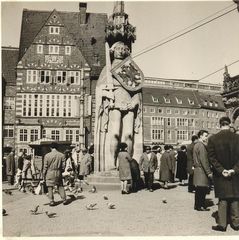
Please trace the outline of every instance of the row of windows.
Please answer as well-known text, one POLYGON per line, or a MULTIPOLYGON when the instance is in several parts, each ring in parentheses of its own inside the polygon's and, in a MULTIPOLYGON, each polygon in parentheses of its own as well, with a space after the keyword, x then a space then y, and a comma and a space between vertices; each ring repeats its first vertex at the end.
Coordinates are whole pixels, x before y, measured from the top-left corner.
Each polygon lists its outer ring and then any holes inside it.
POLYGON ((205 107, 206 106, 214 107, 212 106, 217 107, 218 107, 218 102, 213 101, 209 101, 205 100, 204 103, 205 107))
MULTIPOLYGON (((174 125, 172 123, 172 118, 156 117, 151 117, 151 125, 157 125, 162 126, 167 125, 165 126, 170 126, 174 125)), ((175 125, 178 126, 195 126, 195 119, 179 118, 175 118, 175 125)))
POLYGON ((198 114, 198 111, 196 110, 186 110, 184 109, 180 111, 179 109, 166 109, 151 107, 147 109, 146 107, 143 107, 143 112, 146 113, 147 113, 148 110, 150 114, 151 113, 156 113, 156 110, 158 114, 159 113, 174 114, 172 113, 177 114, 187 115, 189 114, 194 115, 198 114))
POLYGON ((21 115, 23 116, 42 117, 79 117, 79 107, 78 100, 79 96, 75 95, 68 95, 46 94, 24 94, 21 100, 21 115))
POLYGON ((150 84, 168 86, 178 87, 183 88, 203 89, 213 90, 217 91, 221 91, 222 89, 222 87, 220 86, 205 85, 201 84, 197 84, 181 82, 180 83, 178 82, 167 80, 166 81, 157 79, 145 79, 145 83, 150 84))
POLYGON ((51 83, 56 84, 67 84, 80 85, 81 73, 80 71, 60 71, 40 70, 27 70, 27 78, 26 82, 29 83, 35 83, 33 84, 40 83, 47 84, 51 83))
POLYGON ((216 122, 207 122, 203 121, 202 123, 202 127, 206 129, 214 129, 219 128, 219 123, 218 122, 214 123, 216 122))
POLYGON ((44 52, 44 45, 40 44, 38 44, 37 47, 37 54, 60 54, 60 50, 62 54, 62 50, 64 51, 65 55, 71 55, 71 46, 64 46, 60 47, 59 45, 49 45, 48 48, 48 53, 44 52))
MULTIPOLYGON (((162 140, 166 139, 168 140, 172 140, 172 132, 171 130, 167 130, 165 133, 164 130, 160 129, 152 129, 151 132, 151 140, 162 140)), ((195 134, 194 131, 181 130, 177 130, 176 133, 176 140, 187 140, 191 139, 191 136, 195 134)))
MULTIPOLYGON (((197 115, 199 113, 198 110, 191 110, 181 109, 183 110, 175 109, 166 109, 151 107, 143 107, 143 112, 146 113, 148 112, 153 114, 154 113, 162 113, 171 114, 175 114, 180 115, 178 114, 185 115, 197 115)), ((206 115, 209 118, 219 118, 225 115, 225 113, 221 113, 208 111, 201 111, 204 118, 206 115)))
MULTIPOLYGON (((171 103, 171 99, 167 97, 163 97, 165 103, 171 103)), ((175 98, 175 99, 177 103, 178 104, 182 104, 182 99, 180 99, 176 97, 175 98)), ((194 105, 194 100, 187 98, 188 102, 190 105, 194 105)), ((152 97, 152 101, 158 103, 159 101, 159 99, 154 97, 153 95, 152 97)))
POLYGON ((42 132, 38 129, 19 129, 19 142, 30 142, 35 141, 41 138, 40 135, 41 133, 43 139, 44 138, 51 138, 51 139, 56 141, 63 140, 75 142, 79 142, 80 136, 80 130, 78 129, 67 129, 63 130, 49 129, 43 129, 42 132))

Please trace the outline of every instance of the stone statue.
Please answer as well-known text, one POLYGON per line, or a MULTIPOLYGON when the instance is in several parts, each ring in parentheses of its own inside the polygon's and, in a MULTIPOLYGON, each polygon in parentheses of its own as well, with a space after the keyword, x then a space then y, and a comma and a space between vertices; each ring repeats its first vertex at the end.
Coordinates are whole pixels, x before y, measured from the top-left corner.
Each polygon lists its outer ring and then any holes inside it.
POLYGON ((129 56, 130 52, 128 46, 119 41, 114 43, 110 49, 108 44, 106 41, 106 66, 102 71, 96 85, 96 100, 95 121, 94 144, 95 149, 94 153, 95 159, 95 172, 104 171, 108 171, 116 168, 119 143, 124 142, 128 145, 128 151, 131 156, 138 160, 142 152, 142 146, 143 142, 142 135, 142 95, 141 91, 143 78, 143 74, 129 56))

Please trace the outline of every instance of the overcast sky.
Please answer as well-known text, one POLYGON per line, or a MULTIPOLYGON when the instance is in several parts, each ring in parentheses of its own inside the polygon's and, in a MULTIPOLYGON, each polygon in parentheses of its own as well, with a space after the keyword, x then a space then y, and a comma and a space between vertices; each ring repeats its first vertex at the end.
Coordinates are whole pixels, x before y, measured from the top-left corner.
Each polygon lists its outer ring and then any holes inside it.
MULTIPOLYGON (((184 79, 199 79, 239 59, 239 12, 236 10, 196 30, 140 56, 134 59, 143 72, 146 77, 154 77, 184 79)), ((224 8, 228 7, 233 4, 233 1, 228 0, 226 1, 184 1, 172 2, 168 1, 138 2, 133 1, 129 2, 125 1, 125 10, 129 15, 129 22, 136 27, 137 40, 133 46, 133 55, 169 36, 207 17, 224 8)), ((47 10, 51 11, 54 9, 61 11, 78 11, 78 7, 79 1, 69 2, 59 2, 55 1, 39 2, 21 2, 2 2, 2 12, 1 16, 2 24, 2 46, 19 46, 22 11, 25 8, 35 10, 47 10)), ((89 1, 87 8, 87 12, 94 12, 111 14, 113 9, 114 2, 97 2, 89 1)), ((202 80, 203 82, 218 83, 222 83, 223 79, 223 71, 202 80)), ((239 62, 227 68, 232 76, 239 74, 239 62)), ((227 9, 233 8, 233 6, 227 9)))

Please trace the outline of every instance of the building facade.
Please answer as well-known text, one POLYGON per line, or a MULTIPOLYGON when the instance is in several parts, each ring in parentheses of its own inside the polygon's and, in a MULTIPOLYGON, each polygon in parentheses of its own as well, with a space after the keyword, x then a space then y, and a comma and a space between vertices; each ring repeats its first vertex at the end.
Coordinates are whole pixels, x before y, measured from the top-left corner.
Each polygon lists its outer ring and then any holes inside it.
POLYGON ((193 81, 171 79, 149 78, 145 78, 145 81, 143 91, 143 104, 144 144, 167 144, 178 145, 189 142, 192 135, 196 134, 201 129, 205 129, 212 133, 217 132, 219 128, 218 121, 220 117, 225 115, 225 110, 220 93, 222 89, 222 86, 213 84, 206 84, 193 81))
POLYGON ((71 141, 74 145, 79 144, 82 146, 89 145, 92 141, 92 131, 91 127, 92 115, 92 94, 94 97, 95 82, 105 64, 104 42, 107 14, 86 13, 87 3, 79 3, 79 12, 39 11, 23 10, 22 22, 18 63, 16 69, 17 73, 16 86, 16 108, 15 131, 15 147, 18 152, 24 149, 29 153, 31 153, 30 143, 43 138, 51 139, 57 141, 71 141))
POLYGON ((7 47, 3 47, 2 50, 2 106, 2 110, 3 108, 2 115, 2 145, 4 152, 8 152, 10 148, 15 148, 15 142, 14 138, 15 134, 15 107, 16 85, 16 66, 18 59, 19 48, 7 47))

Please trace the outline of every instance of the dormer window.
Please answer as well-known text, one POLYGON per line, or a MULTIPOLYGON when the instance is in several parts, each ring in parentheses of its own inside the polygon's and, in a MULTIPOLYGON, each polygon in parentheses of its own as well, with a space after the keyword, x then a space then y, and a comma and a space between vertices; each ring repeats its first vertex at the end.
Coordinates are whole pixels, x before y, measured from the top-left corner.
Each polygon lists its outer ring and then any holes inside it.
POLYGON ((166 103, 170 103, 171 102, 169 98, 164 97, 165 104, 166 103))
POLYGON ((158 98, 155 98, 153 95, 152 98, 153 103, 154 102, 158 102, 158 98))
POLYGON ((213 106, 213 102, 211 100, 209 103, 209 106, 213 107, 211 106, 213 106))
POLYGON ((215 103, 215 107, 218 107, 218 103, 216 101, 215 103))
POLYGON ((60 27, 52 26, 50 26, 49 29, 49 34, 60 34, 60 27))
POLYGON ((176 96, 175 98, 177 102, 177 104, 182 104, 182 100, 177 98, 176 96))
POLYGON ((194 105, 194 100, 192 100, 188 98, 188 101, 190 105, 194 105))
POLYGON ((205 100, 204 103, 205 106, 207 106, 207 100, 205 100))
POLYGON ((71 46, 65 46, 65 55, 71 55, 71 46))

